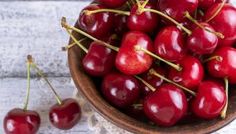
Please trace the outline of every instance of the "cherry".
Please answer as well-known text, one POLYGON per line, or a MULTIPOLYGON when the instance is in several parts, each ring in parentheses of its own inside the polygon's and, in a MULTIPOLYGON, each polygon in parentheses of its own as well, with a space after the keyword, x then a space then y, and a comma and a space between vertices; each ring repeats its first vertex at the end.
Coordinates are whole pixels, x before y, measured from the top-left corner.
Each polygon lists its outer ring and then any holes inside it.
POLYGON ((58 104, 53 105, 50 109, 49 116, 50 121, 54 127, 64 130, 66 130, 70 129, 77 124, 81 117, 81 111, 80 107, 77 102, 76 100, 70 98, 62 101, 60 105, 58 104))
POLYGON ((114 18, 116 21, 114 23, 114 32, 118 34, 119 35, 124 36, 122 35, 128 31, 127 23, 128 17, 123 15, 116 14, 115 13, 114 18))
POLYGON ((236 40, 236 8, 234 7, 230 4, 224 4, 222 8, 223 9, 219 8, 222 6, 222 3, 217 3, 213 5, 212 6, 212 7, 208 9, 205 15, 205 19, 207 23, 208 21, 210 25, 216 30, 224 35, 224 37, 223 39, 219 39, 219 47, 233 45, 233 44, 236 40), (220 9, 222 10, 219 10, 220 9), (217 12, 218 11, 220 12, 217 12))
POLYGON ((211 59, 213 60, 208 61, 207 66, 208 70, 210 74, 211 75, 218 78, 228 78, 229 82, 232 84, 236 84, 236 74, 235 76, 236 70, 236 61, 234 57, 236 57, 236 49, 231 47, 224 47, 216 50, 213 54, 213 56, 216 56, 220 58, 211 59))
POLYGON ((224 87, 223 89, 221 85, 220 87, 220 83, 217 83, 213 81, 208 81, 210 80, 200 83, 198 90, 197 95, 193 100, 191 106, 192 111, 199 117, 205 119, 211 119, 215 118, 220 115, 226 103, 226 95, 224 91, 224 87))
POLYGON ((107 74, 113 69, 115 62, 115 60, 116 52, 102 45, 98 42, 92 42, 90 46, 87 54, 86 55, 83 59, 82 63, 84 68, 87 73, 93 76, 103 76, 107 74))
POLYGON ((136 48, 138 46, 143 48, 152 52, 153 50, 153 44, 149 36, 141 32, 137 31, 133 31, 129 32, 125 35, 124 36, 122 41, 121 46, 117 55, 115 63, 118 70, 122 72, 123 73, 130 75, 134 75, 143 73, 149 69, 151 67, 152 63, 153 60, 151 56, 142 51, 137 51, 136 48))
POLYGON ((40 124, 40 117, 38 113, 34 111, 29 110, 25 110, 17 108, 15 108, 8 112, 5 118, 4 119, 4 129, 6 134, 36 134, 37 130, 38 131, 40 124))
POLYGON ((211 7, 214 3, 216 3, 217 0, 199 0, 199 7, 204 10, 206 10, 211 7))
POLYGON ((128 106, 124 111, 127 115, 137 120, 142 121, 147 121, 147 117, 146 117, 144 112, 142 103, 140 104, 136 104, 135 102, 135 104, 128 106))
MULTIPOLYGON (((41 120, 39 115, 36 111, 28 110, 27 111, 29 101, 30 91, 30 79, 31 71, 30 73, 31 65, 31 61, 28 60, 27 63, 27 93, 24 107, 23 109, 17 108, 10 110, 7 114, 4 119, 4 129, 6 134, 36 134, 39 128, 41 120)), ((28 58, 30 58, 29 55, 28 58)))
POLYGON ((98 38, 101 38, 105 36, 111 32, 113 25, 114 15, 111 13, 107 12, 103 12, 95 14, 86 14, 85 10, 86 11, 91 11, 99 9, 103 9, 104 7, 101 5, 96 4, 92 4, 83 9, 80 15, 78 22, 77 22, 79 27, 90 34, 98 38))
MULTIPOLYGON (((157 89, 162 85, 164 81, 161 79, 153 75, 148 72, 144 74, 142 74, 142 79, 144 80, 156 89, 157 89)), ((142 97, 145 97, 153 92, 148 86, 142 83, 140 86, 141 86, 141 93, 142 97)), ((166 70, 162 67, 155 67, 154 70, 160 74, 164 76, 166 75, 166 70)))
MULTIPOLYGON (((156 29, 158 22, 158 18, 157 14, 149 12, 144 12, 140 13, 140 9, 136 3, 132 8, 130 14, 130 16, 128 18, 127 24, 130 30, 136 31, 140 31, 150 33, 156 29)), ((155 6, 152 4, 147 4, 142 8, 151 9, 155 9, 155 6)))
POLYGON ((109 8, 118 8, 125 4, 128 0, 97 0, 98 2, 105 6, 109 8))
POLYGON ((59 129, 66 130, 70 129, 76 125, 80 119, 81 117, 81 110, 80 106, 76 100, 69 98, 70 99, 61 100, 61 99, 49 81, 45 75, 38 67, 34 62, 32 56, 28 56, 28 61, 31 61, 31 66, 37 71, 38 75, 42 77, 49 86, 52 91, 54 94, 57 101, 57 104, 53 105, 50 109, 49 114, 49 119, 52 125, 59 129))
POLYGON ((215 34, 205 30, 206 29, 207 29, 211 31, 215 32, 215 31, 212 26, 211 26, 207 23, 201 23, 199 24, 205 28, 205 29, 199 28, 201 27, 196 27, 192 32, 192 34, 188 37, 187 41, 187 45, 188 49, 189 49, 193 52, 200 55, 206 54, 210 54, 213 53, 216 48, 218 44, 218 38, 215 34))
POLYGON ((198 0, 173 0, 175 1, 171 0, 159 0, 157 5, 160 10, 161 11, 166 14, 170 16, 177 21, 182 22, 184 22, 186 20, 184 16, 185 11, 186 12, 189 12, 190 14, 195 13, 193 12, 197 9, 198 5, 198 0))
POLYGON ((104 77, 102 84, 102 93, 107 101, 111 103, 113 105, 119 108, 124 108, 132 104, 138 100, 139 99, 140 91, 139 83, 138 82, 134 77, 126 75, 119 73, 117 73, 113 72, 115 73, 110 73, 104 77))
POLYGON ((171 61, 177 61, 181 60, 184 56, 185 55, 184 48, 184 44, 182 32, 176 27, 174 26, 170 26, 162 29, 157 35, 155 39, 154 45, 155 51, 156 54, 165 59, 171 61))
POLYGON ((168 78, 174 81, 175 82, 180 84, 189 89, 194 90, 199 84, 202 80, 204 76, 204 71, 203 67, 201 63, 197 58, 191 56, 187 56, 182 59, 182 60, 178 62, 182 68, 182 71, 177 71, 171 68, 170 67, 168 78))
POLYGON ((148 96, 147 97, 144 101, 144 111, 147 117, 154 122, 159 125, 164 126, 172 126, 175 124, 186 114, 187 110, 187 100, 185 95, 183 91, 177 87, 171 84, 164 84, 159 88, 152 94, 148 96))

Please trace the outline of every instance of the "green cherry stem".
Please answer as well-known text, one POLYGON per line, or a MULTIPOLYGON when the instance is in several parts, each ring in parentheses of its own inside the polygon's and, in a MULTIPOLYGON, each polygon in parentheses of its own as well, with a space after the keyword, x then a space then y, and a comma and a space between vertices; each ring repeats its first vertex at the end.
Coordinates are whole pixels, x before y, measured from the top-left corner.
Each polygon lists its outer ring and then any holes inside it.
POLYGON ((223 0, 219 7, 211 17, 207 20, 205 21, 208 22, 209 22, 217 16, 220 12, 224 6, 226 2, 226 0, 223 0))
POLYGON ((224 119, 226 118, 226 116, 228 105, 228 94, 229 86, 229 82, 227 78, 224 78, 225 86, 226 99, 226 103, 224 108, 223 109, 221 113, 221 118, 224 119))
POLYGON ((85 10, 82 12, 86 15, 89 15, 102 12, 108 12, 115 13, 128 16, 130 15, 130 12, 129 11, 125 11, 113 9, 99 9, 95 10, 85 10))
POLYGON ((34 64, 33 57, 31 56, 27 56, 32 58, 29 59, 33 62, 31 62, 31 66, 37 71, 38 75, 42 77, 49 86, 52 91, 54 94, 58 104, 61 105, 62 103, 61 99, 54 88, 49 81, 45 75, 38 67, 35 63, 34 64))
POLYGON ((216 60, 220 62, 223 60, 221 56, 213 56, 209 58, 204 60, 203 63, 206 63, 212 60, 216 60))
POLYGON ((154 69, 150 69, 149 72, 151 74, 155 76, 160 78, 161 79, 162 79, 167 82, 172 84, 180 88, 193 95, 194 96, 196 96, 196 93, 189 89, 179 84, 175 83, 175 82, 168 79, 163 76, 155 71, 154 69))
POLYGON ((30 81, 31 77, 30 79, 31 73, 30 74, 31 70, 31 60, 28 59, 28 57, 27 57, 28 61, 27 59, 27 90, 25 101, 24 108, 23 108, 25 112, 27 110, 29 101, 30 91, 30 81))
POLYGON ((133 76, 140 81, 150 89, 154 92, 155 91, 157 90, 151 85, 140 77, 138 76, 133 76))
MULTIPOLYGON (((62 51, 66 51, 75 46, 75 45, 79 45, 75 42, 72 43, 64 47, 62 47, 62 51)), ((77 41, 80 43, 80 44, 88 38, 85 38, 87 37, 83 38, 77 41)))
POLYGON ((187 18, 195 24, 202 29, 203 29, 211 33, 216 35, 218 37, 222 39, 224 38, 224 35, 222 33, 209 30, 210 29, 206 28, 203 26, 195 19, 188 13, 190 12, 186 12, 185 15, 186 19, 187 18))

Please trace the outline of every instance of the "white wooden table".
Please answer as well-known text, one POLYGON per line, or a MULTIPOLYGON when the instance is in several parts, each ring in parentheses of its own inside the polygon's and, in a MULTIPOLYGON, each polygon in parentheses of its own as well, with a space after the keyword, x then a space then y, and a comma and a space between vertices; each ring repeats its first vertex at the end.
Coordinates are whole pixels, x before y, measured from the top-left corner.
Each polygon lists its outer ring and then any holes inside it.
MULTIPOLYGON (((71 97, 75 87, 70 82, 70 76, 67 64, 67 54, 61 51, 61 47, 67 43, 69 37, 60 26, 60 20, 62 16, 66 16, 71 24, 75 22, 82 8, 89 3, 89 0, 65 1, 14 1, 0 0, 0 112, 0 134, 3 134, 2 122, 5 114, 11 109, 15 107, 22 107, 26 88, 26 74, 25 59, 26 55, 31 54, 36 58, 39 65, 47 74, 60 95, 64 98, 71 97)), ((38 134, 89 134, 94 132, 88 129, 86 118, 82 118, 81 122, 71 130, 67 131, 61 131, 51 126, 48 120, 48 108, 56 102, 51 92, 46 85, 39 80, 33 78, 32 83, 32 89, 29 108, 39 111, 42 119, 42 123, 38 134)), ((232 132, 236 132, 236 121, 230 125, 215 133, 226 133, 231 134, 232 132)))

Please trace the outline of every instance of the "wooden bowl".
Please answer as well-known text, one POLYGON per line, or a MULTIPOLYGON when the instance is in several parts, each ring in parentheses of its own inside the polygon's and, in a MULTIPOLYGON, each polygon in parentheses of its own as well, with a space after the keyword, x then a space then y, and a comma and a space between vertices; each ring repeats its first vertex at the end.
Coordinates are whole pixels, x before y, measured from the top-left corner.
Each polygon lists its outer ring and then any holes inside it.
MULTIPOLYGON (((229 94, 230 94, 229 99, 229 105, 226 119, 223 120, 219 118, 213 120, 205 121, 199 121, 193 122, 186 124, 182 124, 167 128, 163 127, 153 126, 136 120, 126 115, 118 110, 114 107, 109 104, 101 95, 99 91, 99 87, 96 87, 93 79, 84 72, 81 62, 84 54, 77 46, 72 48, 68 52, 68 58, 70 71, 75 84, 78 89, 86 99, 87 99, 97 112, 101 114, 105 118, 111 122, 119 127, 131 132, 137 133, 150 134, 173 133, 181 133, 179 134, 188 133, 209 133, 217 130, 223 127, 234 120, 236 117, 236 90, 231 90, 229 94)), ((73 35, 77 38, 81 38, 79 34, 73 32, 73 35)), ((83 44, 88 46, 88 42, 83 44)), ((70 44, 72 41, 70 38, 70 44)), ((98 80, 97 78, 98 82, 101 82, 98 80)))

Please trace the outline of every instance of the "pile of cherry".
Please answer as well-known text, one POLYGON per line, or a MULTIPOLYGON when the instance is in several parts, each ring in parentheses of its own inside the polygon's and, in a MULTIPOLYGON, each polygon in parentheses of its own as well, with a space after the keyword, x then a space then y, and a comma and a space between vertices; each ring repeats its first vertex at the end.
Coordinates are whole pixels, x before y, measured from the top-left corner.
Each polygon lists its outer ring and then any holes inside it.
POLYGON ((81 63, 85 72, 94 77, 103 79, 101 85, 101 92, 105 99, 111 104, 125 113, 138 119, 146 120, 145 116, 151 121, 160 126, 171 126, 190 117, 195 117, 199 119, 213 119, 218 117, 225 118, 227 114, 229 85, 236 84, 236 50, 233 45, 236 41, 236 8, 225 0, 175 0, 145 0, 141 1, 137 0, 97 0, 97 3, 92 4, 83 9, 78 20, 76 27, 70 26, 63 16, 61 24, 67 31, 74 42, 65 48, 68 49, 76 45, 83 50, 86 54, 81 63), (88 47, 83 41, 88 39, 93 41, 88 47), (83 38, 75 38, 73 32, 78 32, 83 38))
POLYGON ((200 119, 213 119, 219 117, 226 118, 228 103, 228 90, 229 85, 236 84, 236 50, 233 46, 236 41, 236 8, 227 1, 215 0, 145 0, 141 1, 137 0, 97 0, 97 3, 92 4, 83 9, 81 13, 76 27, 71 26, 66 22, 66 18, 62 18, 61 24, 67 31, 74 43, 65 48, 68 49, 75 45, 82 49, 86 54, 82 61, 82 64, 85 72, 94 77, 102 77, 101 90, 102 95, 109 103, 125 113, 138 119, 146 120, 146 116, 151 121, 160 126, 172 126, 191 116, 195 116, 200 119), (93 41, 88 48, 83 41, 88 39, 93 41), (75 38, 73 32, 78 32, 83 38, 75 38))

